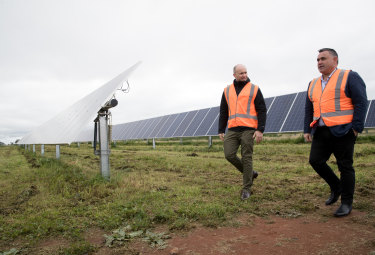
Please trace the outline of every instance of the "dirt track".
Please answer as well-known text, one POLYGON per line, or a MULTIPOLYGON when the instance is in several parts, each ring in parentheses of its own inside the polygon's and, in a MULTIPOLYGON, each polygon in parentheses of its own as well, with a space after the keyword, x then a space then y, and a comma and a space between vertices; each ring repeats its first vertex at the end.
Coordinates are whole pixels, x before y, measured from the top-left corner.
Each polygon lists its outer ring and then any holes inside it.
POLYGON ((342 218, 335 218, 330 216, 336 207, 326 207, 322 209, 325 217, 312 215, 295 218, 285 218, 274 216, 265 219, 253 216, 249 216, 245 215, 238 219, 240 226, 235 228, 231 227, 223 227, 215 229, 197 227, 187 232, 178 233, 172 234, 172 238, 168 240, 168 248, 161 250, 151 249, 147 244, 141 241, 133 242, 128 247, 108 248, 102 248, 95 254, 156 254, 160 255, 175 254, 199 254, 203 255, 212 254, 305 254, 375 254, 375 226, 369 226, 357 223, 367 215, 355 210, 348 217, 342 218))

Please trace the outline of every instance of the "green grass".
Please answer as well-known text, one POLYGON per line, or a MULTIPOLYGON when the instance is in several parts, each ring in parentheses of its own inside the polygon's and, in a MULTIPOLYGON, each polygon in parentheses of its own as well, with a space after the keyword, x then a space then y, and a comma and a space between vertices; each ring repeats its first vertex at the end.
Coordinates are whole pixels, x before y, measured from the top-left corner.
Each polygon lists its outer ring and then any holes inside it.
MULTIPOLYGON (((271 136, 266 138, 264 142, 255 146, 254 159, 254 167, 260 174, 252 189, 252 195, 249 201, 242 202, 239 198, 242 178, 239 172, 224 159, 222 142, 215 137, 212 148, 208 148, 207 138, 193 139, 173 139, 158 140, 155 149, 146 141, 117 142, 111 152, 111 181, 105 181, 100 175, 99 157, 94 155, 90 144, 75 144, 61 147, 61 160, 55 160, 55 146, 45 146, 45 157, 40 156, 40 146, 36 146, 36 154, 26 151, 23 147, 7 146, 0 146, 0 253, 11 249, 15 243, 18 249, 28 249, 32 251, 41 241, 55 238, 67 240, 70 245, 54 252, 58 254, 90 254, 98 248, 88 244, 84 237, 88 230, 98 228, 108 233, 115 229, 129 225, 135 230, 150 230, 162 225, 173 231, 189 229, 197 224, 210 227, 225 226, 236 226, 235 217, 242 214, 256 215, 262 217, 277 215, 285 217, 296 217, 307 214, 317 214, 324 218, 317 205, 322 204, 329 192, 329 188, 317 175, 308 164, 309 145, 303 142, 300 135, 293 138, 271 136)), ((374 162, 375 147, 373 136, 367 135, 359 138, 355 150, 356 188, 354 208, 366 212, 368 216, 362 223, 375 226, 374 183, 375 179, 374 162)), ((329 164, 337 171, 333 155, 329 164)))

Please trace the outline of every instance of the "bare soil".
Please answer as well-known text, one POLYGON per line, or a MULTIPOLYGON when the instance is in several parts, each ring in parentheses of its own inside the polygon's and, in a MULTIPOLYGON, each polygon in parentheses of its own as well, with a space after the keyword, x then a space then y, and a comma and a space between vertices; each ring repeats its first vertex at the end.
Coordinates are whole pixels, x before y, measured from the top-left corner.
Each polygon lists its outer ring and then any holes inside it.
POLYGON ((297 218, 285 218, 274 216, 267 218, 245 215, 238 219, 239 227, 226 227, 214 228, 197 227, 189 231, 170 234, 172 238, 168 240, 168 248, 160 250, 152 248, 142 241, 134 241, 125 247, 111 248, 102 247, 97 251, 96 255, 109 254, 147 254, 170 255, 186 254, 190 255, 227 254, 286 254, 320 254, 357 254, 375 254, 375 226, 363 224, 362 219, 367 215, 354 209, 348 217, 336 218, 332 216, 335 207, 326 207, 322 209, 327 216, 317 215, 302 216, 297 218))
MULTIPOLYGON (((284 255, 307 254, 327 255, 338 254, 375 255, 375 223, 366 224, 367 214, 354 209, 349 216, 341 218, 333 218, 333 213, 337 206, 326 206, 321 208, 319 214, 306 215, 295 218, 288 218, 273 216, 263 218, 252 215, 243 215, 232 221, 236 223, 236 227, 228 227, 210 228, 198 226, 188 231, 182 231, 170 233, 171 238, 167 240, 169 245, 164 249, 151 248, 148 243, 141 240, 134 240, 122 246, 109 248, 104 245, 105 241, 104 234, 109 234, 100 229, 90 229, 85 235, 86 241, 98 248, 94 255, 118 255, 122 254, 137 255, 147 255, 151 254, 162 255, 186 255, 233 254, 237 255, 260 254, 280 254, 284 255)), ((56 254, 60 248, 68 247, 69 241, 61 239, 44 240, 35 248, 29 250, 30 254, 56 254)), ((167 232, 167 226, 162 226, 154 232, 167 232)))

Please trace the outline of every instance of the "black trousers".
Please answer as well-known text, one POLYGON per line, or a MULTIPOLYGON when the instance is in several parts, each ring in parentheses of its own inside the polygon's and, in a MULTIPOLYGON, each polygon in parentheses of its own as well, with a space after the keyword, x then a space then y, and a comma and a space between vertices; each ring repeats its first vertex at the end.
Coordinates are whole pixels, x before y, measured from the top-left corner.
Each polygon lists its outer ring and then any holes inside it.
POLYGON ((352 204, 355 185, 355 172, 353 166, 353 160, 354 146, 356 138, 352 129, 347 134, 342 137, 336 137, 331 134, 328 127, 318 127, 313 137, 310 154, 309 162, 313 168, 329 185, 332 191, 342 190, 341 199, 341 203, 352 204), (340 172, 340 178, 338 178, 334 171, 330 168, 326 162, 330 157, 333 152, 340 172))

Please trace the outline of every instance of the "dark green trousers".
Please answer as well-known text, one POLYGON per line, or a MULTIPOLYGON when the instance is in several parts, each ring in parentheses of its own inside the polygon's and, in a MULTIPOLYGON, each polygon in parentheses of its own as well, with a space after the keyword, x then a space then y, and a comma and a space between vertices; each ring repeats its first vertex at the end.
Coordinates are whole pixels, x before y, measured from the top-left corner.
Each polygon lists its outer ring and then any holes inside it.
POLYGON ((240 171, 243 175, 243 189, 250 191, 250 187, 252 186, 253 177, 253 167, 252 160, 254 141, 253 137, 255 130, 248 130, 240 132, 236 132, 228 130, 227 134, 224 137, 224 150, 225 158, 240 171), (241 160, 237 155, 237 151, 241 145, 241 160))

